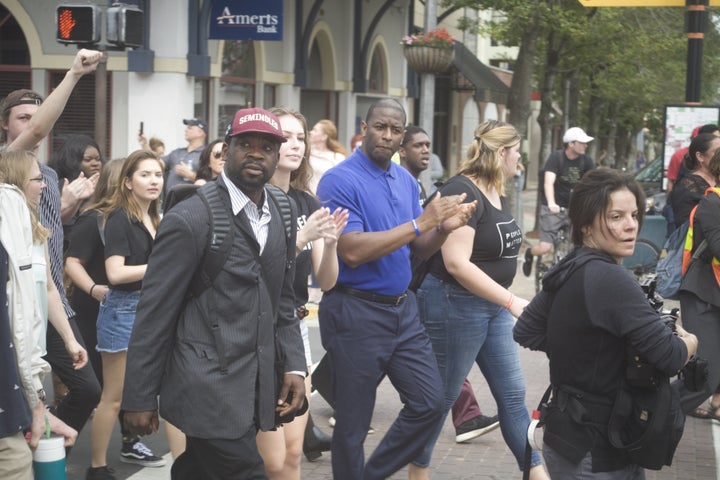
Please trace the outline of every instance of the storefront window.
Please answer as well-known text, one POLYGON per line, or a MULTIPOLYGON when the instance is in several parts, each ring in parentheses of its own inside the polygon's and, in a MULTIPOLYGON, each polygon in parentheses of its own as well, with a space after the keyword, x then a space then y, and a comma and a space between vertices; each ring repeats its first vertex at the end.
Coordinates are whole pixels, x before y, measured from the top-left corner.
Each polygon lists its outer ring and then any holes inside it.
POLYGON ((254 46, 252 40, 243 40, 239 41, 225 41, 222 64, 222 74, 220 78, 220 86, 217 93, 218 103, 218 132, 220 136, 224 135, 225 129, 231 121, 234 114, 238 109, 255 106, 256 100, 256 80, 254 46))
POLYGON ((368 80, 368 91, 372 93, 386 93, 387 88, 386 85, 386 81, 384 57, 382 50, 379 48, 374 48, 370 66, 370 74, 368 80))

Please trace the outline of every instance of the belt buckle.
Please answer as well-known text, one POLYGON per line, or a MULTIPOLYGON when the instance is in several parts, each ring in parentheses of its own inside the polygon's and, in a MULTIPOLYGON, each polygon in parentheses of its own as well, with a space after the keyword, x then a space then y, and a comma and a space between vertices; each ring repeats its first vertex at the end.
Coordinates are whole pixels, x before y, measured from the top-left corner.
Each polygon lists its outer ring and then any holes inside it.
POLYGON ((394 305, 394 306, 398 306, 404 301, 407 296, 407 292, 406 292, 399 296, 398 296, 394 305))

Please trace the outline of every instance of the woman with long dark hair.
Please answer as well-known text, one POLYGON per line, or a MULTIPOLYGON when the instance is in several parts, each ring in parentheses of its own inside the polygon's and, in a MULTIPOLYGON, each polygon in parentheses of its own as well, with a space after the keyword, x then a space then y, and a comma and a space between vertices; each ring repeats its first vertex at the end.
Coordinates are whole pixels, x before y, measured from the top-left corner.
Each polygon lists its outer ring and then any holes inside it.
POLYGON ((204 149, 200 156, 199 165, 196 176, 195 185, 202 185, 217 178, 223 170, 225 162, 222 155, 222 151, 224 143, 224 139, 216 139, 208 144, 204 149))

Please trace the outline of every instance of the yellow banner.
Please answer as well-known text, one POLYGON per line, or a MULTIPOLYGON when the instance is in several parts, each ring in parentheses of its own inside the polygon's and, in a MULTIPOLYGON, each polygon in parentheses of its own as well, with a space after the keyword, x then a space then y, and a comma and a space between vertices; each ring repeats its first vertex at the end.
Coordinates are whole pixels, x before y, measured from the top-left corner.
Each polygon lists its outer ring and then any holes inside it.
MULTIPOLYGON (((685 7, 686 4, 685 0, 578 0, 584 7, 685 7)), ((709 6, 720 6, 720 0, 709 0, 709 6)))

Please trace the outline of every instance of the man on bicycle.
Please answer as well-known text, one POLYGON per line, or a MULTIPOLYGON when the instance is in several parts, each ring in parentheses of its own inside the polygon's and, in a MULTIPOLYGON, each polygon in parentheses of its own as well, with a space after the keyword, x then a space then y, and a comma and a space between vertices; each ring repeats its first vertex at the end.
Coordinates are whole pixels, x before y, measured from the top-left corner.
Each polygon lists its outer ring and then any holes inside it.
POLYGON ((549 252, 555 243, 558 233, 563 226, 570 226, 565 210, 569 203, 570 194, 573 188, 587 171, 595 168, 595 162, 586 154, 587 144, 594 139, 578 127, 571 127, 563 135, 564 148, 553 152, 548 158, 541 174, 542 181, 537 188, 541 188, 540 235, 540 243, 530 248, 526 249, 522 268, 525 276, 530 276, 532 269, 533 256, 541 256, 549 252))

